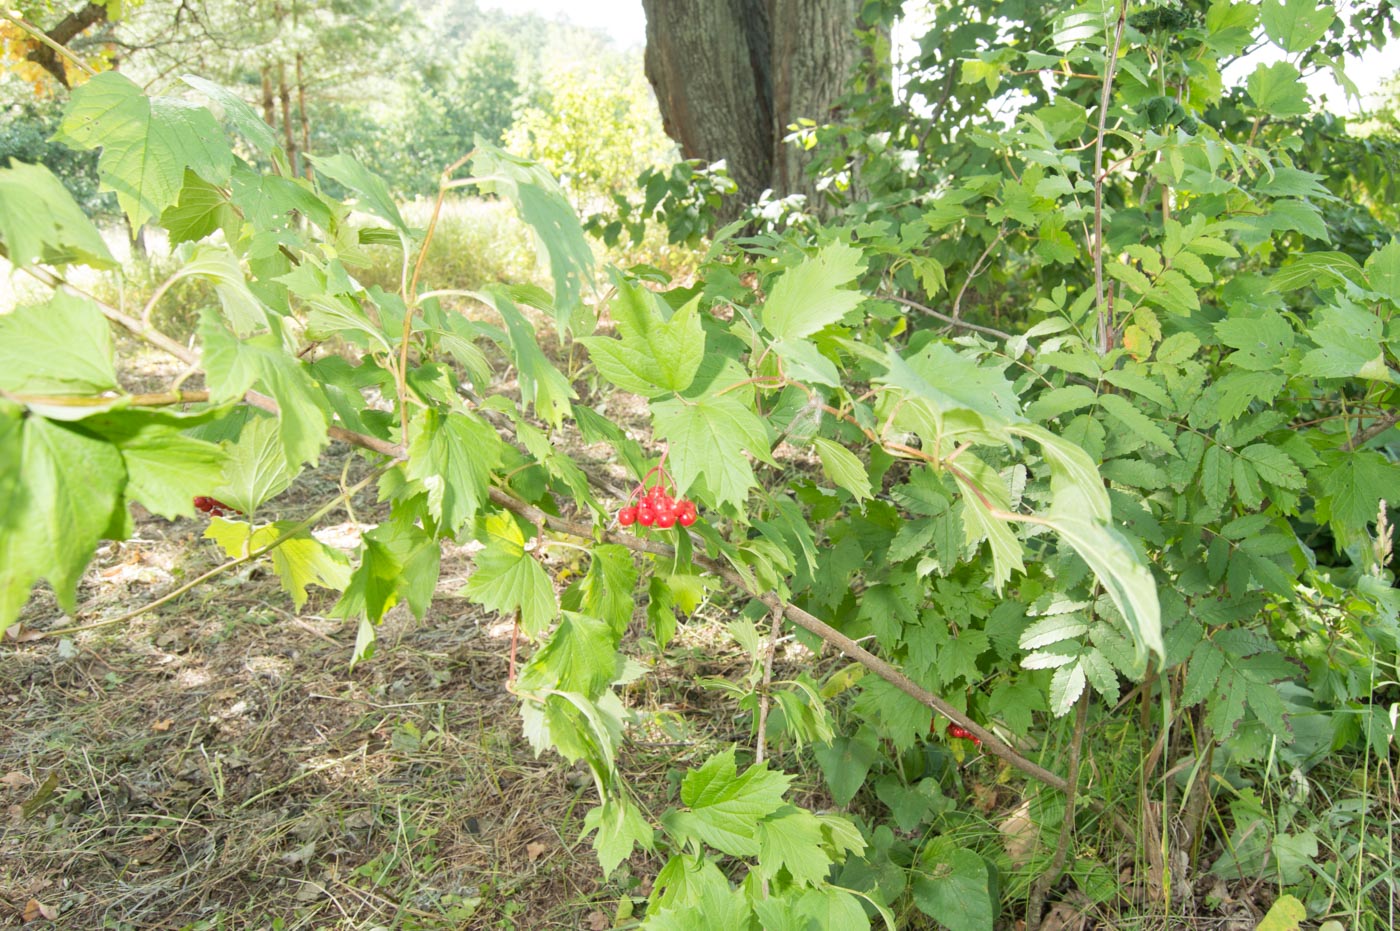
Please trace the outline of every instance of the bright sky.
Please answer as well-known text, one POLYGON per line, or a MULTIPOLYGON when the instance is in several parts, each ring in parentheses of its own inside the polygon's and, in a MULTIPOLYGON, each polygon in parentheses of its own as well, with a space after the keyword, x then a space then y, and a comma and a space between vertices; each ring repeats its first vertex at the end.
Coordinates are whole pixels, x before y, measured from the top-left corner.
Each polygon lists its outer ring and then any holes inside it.
POLYGON ((645 16, 640 0, 482 0, 480 7, 518 13, 533 12, 550 19, 563 18, 578 25, 599 29, 610 35, 623 48, 643 46, 645 39, 645 16))

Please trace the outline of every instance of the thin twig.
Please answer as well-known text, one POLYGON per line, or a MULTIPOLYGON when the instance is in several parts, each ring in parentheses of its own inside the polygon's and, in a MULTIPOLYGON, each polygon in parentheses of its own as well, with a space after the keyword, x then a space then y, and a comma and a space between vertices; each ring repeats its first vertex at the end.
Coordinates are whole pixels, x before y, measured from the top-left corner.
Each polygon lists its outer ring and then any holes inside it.
POLYGON ((885 293, 882 297, 923 313, 950 325, 1008 341, 1014 338, 1013 334, 1001 330, 964 321, 936 310, 913 300, 885 293))
POLYGON ((970 269, 954 301, 951 315, 954 325, 959 324, 961 319, 961 303, 970 284, 984 269, 986 261, 995 247, 1002 241, 1006 234, 1005 227, 999 227, 996 236, 987 246, 970 269))
POLYGON ((22 405, 38 405, 58 407, 102 407, 122 402, 131 407, 155 407, 194 403, 206 403, 209 399, 209 392, 200 390, 189 391, 173 390, 168 392, 98 396, 68 396, 18 395, 0 392, 0 396, 22 405))
POLYGON ((770 690, 775 652, 781 630, 782 612, 774 610, 772 614, 772 623, 765 653, 762 679, 759 691, 759 708, 755 763, 763 763, 766 752, 766 727, 770 704, 770 690))
POLYGON ((1400 422, 1400 409, 1394 409, 1389 411, 1368 427, 1359 430, 1347 443, 1346 450, 1350 452, 1360 448, 1373 439, 1391 428, 1400 422))
POLYGON ((1107 309, 1107 302, 1104 284, 1103 207, 1105 178, 1103 174, 1104 143, 1107 130, 1108 111, 1112 98, 1113 81, 1126 20, 1127 0, 1121 0, 1114 39, 1109 49, 1100 98, 1097 132, 1094 151, 1094 227, 1092 247, 1093 252, 1096 301, 1101 332, 1111 328, 1112 321, 1104 319, 1107 309))
POLYGON ((9 20, 33 38, 70 62, 91 77, 95 77, 98 72, 79 58, 65 46, 46 34, 42 29, 28 22, 17 13, 4 10, 0 10, 0 17, 9 20))

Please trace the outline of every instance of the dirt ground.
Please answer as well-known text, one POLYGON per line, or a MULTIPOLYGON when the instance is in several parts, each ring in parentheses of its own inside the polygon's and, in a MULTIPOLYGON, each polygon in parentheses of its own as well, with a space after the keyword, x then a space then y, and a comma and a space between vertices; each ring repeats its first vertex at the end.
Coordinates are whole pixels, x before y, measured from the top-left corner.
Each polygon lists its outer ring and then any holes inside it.
MULTIPOLYGON (((400 606, 384 621, 375 658, 349 669, 355 624, 322 616, 336 596, 319 589, 298 617, 266 567, 223 576, 130 623, 39 637, 49 631, 96 622, 139 606, 218 563, 220 555, 201 536, 205 521, 144 517, 131 540, 102 548, 82 584, 77 620, 62 616, 49 593, 37 590, 0 662, 0 927, 50 918, 53 927, 79 929, 339 928, 606 928, 648 890, 624 869, 605 885, 588 841, 580 842, 583 814, 597 802, 591 780, 550 754, 537 760, 521 735, 517 701, 505 690, 511 627, 455 595, 469 572, 469 554, 448 546, 436 601, 421 624, 400 606)), ((713 745, 691 722, 628 744, 623 766, 642 785, 667 793, 666 769, 713 745)), ((280 518, 302 518, 334 493, 347 452, 333 449, 319 470, 273 504, 280 518)), ((670 692, 669 677, 660 669, 630 699, 660 712, 692 699, 670 692)), ((342 513, 319 535, 349 550, 359 529, 342 513)), ((681 646, 687 680, 700 660, 681 646)), ((361 522, 378 518, 361 499, 354 512, 361 522)), ((356 461, 348 481, 367 467, 356 461)))

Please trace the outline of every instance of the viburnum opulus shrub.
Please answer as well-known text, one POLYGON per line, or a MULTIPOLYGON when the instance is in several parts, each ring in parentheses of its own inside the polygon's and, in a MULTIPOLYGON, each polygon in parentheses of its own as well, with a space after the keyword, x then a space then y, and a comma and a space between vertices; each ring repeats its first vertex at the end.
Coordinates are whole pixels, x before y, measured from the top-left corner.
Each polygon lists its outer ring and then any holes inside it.
MULTIPOLYGON (((1288 50, 1318 30, 1219 4, 1191 36, 1201 49, 1188 75, 1113 10, 1083 5, 1065 16, 1054 56, 1012 48, 981 54, 969 74, 1042 68, 1052 91, 1005 126, 966 130, 986 164, 903 199, 899 223, 873 212, 799 234, 761 234, 713 247, 693 285, 657 289, 621 269, 599 276, 577 218, 547 173, 486 144, 444 175, 443 192, 466 186, 510 201, 536 233, 553 285, 453 290, 419 277, 432 229, 410 229, 381 181, 348 156, 313 158, 316 175, 352 192, 347 204, 289 172, 271 131, 237 95, 197 77, 150 95, 119 73, 101 73, 74 89, 58 138, 76 149, 100 149, 100 172, 132 223, 164 227, 182 262, 174 277, 207 280, 217 296, 188 346, 153 328, 151 312, 108 306, 66 280, 69 267, 116 265, 97 231, 46 169, 20 163, 0 171, 0 240, 11 263, 53 288, 50 299, 0 316, 0 627, 13 623, 37 580, 46 580, 67 612, 98 541, 128 533, 132 501, 168 519, 204 511, 229 565, 266 556, 298 608, 313 585, 340 592, 332 613, 358 624, 356 662, 372 653, 376 626, 399 601, 423 618, 436 588, 442 539, 482 543, 463 595, 513 619, 532 648, 511 681, 531 744, 588 765, 597 793, 584 824, 607 874, 640 849, 660 856, 645 927, 865 927, 911 905, 958 931, 992 927, 1009 863, 941 789, 938 768, 972 753, 1041 787, 1031 814, 1046 831, 1035 865, 1049 864, 1064 818, 1044 793, 1062 794, 1129 835, 1135 828, 1111 804, 1076 798, 1087 719, 1197 728, 1197 754, 1226 743, 1235 758, 1362 744, 1386 753, 1394 731, 1385 707, 1363 701, 1371 654, 1327 649, 1339 636, 1394 646, 1397 600, 1382 567, 1381 499, 1400 488, 1400 472, 1372 443, 1394 424, 1400 245, 1386 244, 1361 259, 1327 250, 1318 178, 1288 163, 1286 128, 1263 124, 1304 94, 1295 71, 1265 65, 1249 79, 1257 131, 1245 142, 1205 121, 1154 117, 1146 88, 1169 81, 1193 113, 1218 93, 1218 61, 1258 31, 1288 50), (628 626, 642 622, 662 650, 708 590, 724 585, 737 609, 728 631, 755 659, 735 698, 768 724, 757 737, 814 757, 839 808, 862 793, 880 823, 794 804, 791 774, 730 747, 684 773, 674 806, 659 815, 640 806, 616 760, 632 716, 618 690, 643 672, 622 649, 628 626), (302 523, 268 519, 271 502, 334 442, 355 445, 375 466, 367 482, 390 509, 349 560, 309 533, 339 498, 302 523), (1021 332, 963 326, 965 251, 1044 290, 1023 294, 1021 332), (166 391, 131 394, 116 377, 113 324, 186 365, 166 391), (774 683, 764 640, 787 624, 810 651, 841 651, 854 663, 774 683), (610 498, 568 452, 573 439, 606 444, 637 484, 627 499, 610 498), (585 400, 616 391, 641 399, 648 428, 630 434, 585 400), (362 287, 354 276, 371 248, 401 256, 399 288, 362 287), (1057 719, 1078 708, 1068 765, 1035 750, 1057 719), (564 585, 542 556, 559 543, 587 549, 587 570, 564 585), (1322 568, 1300 534, 1325 526, 1353 562, 1322 568), (1306 706, 1326 722, 1297 747, 1289 715, 1306 706), (948 298, 951 333, 925 327, 916 309, 948 298), (572 367, 542 349, 534 321, 546 321, 572 367), (502 393, 494 358, 513 369, 513 391, 502 393), (1127 688, 1148 711, 1116 712, 1127 688)), ((1075 868, 1092 877, 1105 859, 1087 851, 1075 868)))

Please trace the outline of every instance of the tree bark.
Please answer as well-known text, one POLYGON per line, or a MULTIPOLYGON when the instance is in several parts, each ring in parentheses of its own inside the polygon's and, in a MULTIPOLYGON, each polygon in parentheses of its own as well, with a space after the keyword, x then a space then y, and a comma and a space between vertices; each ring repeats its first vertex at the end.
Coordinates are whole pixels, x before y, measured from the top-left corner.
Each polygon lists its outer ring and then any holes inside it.
POLYGON ((301 140, 301 153, 304 172, 307 179, 312 180, 313 172, 310 161, 307 157, 310 153, 309 120, 306 99, 306 88, 303 71, 303 54, 298 51, 295 62, 295 75, 297 90, 297 102, 301 140))
POLYGON ((266 123, 271 127, 276 127, 275 107, 270 65, 264 65, 261 69, 261 81, 263 116, 266 123))
POLYGON ((796 147, 782 143, 790 125, 805 117, 820 124, 828 121, 860 53, 855 33, 860 0, 642 0, 647 19, 646 74, 655 91, 666 131, 680 146, 683 157, 714 161, 724 159, 744 201, 752 202, 770 189, 780 196, 795 193, 815 194, 803 173, 807 161, 796 147))
POLYGON ((292 121, 290 101, 290 90, 287 81, 285 64, 278 64, 278 93, 286 154, 291 176, 299 175, 297 152, 297 146, 292 121))
MULTIPOLYGON (((106 21, 108 17, 107 7, 94 2, 88 2, 85 6, 67 16, 45 33, 56 44, 67 46, 75 37, 95 25, 106 21)), ((28 53, 27 58, 41 66, 66 88, 70 86, 64 63, 60 56, 48 46, 36 43, 36 47, 28 53)))

